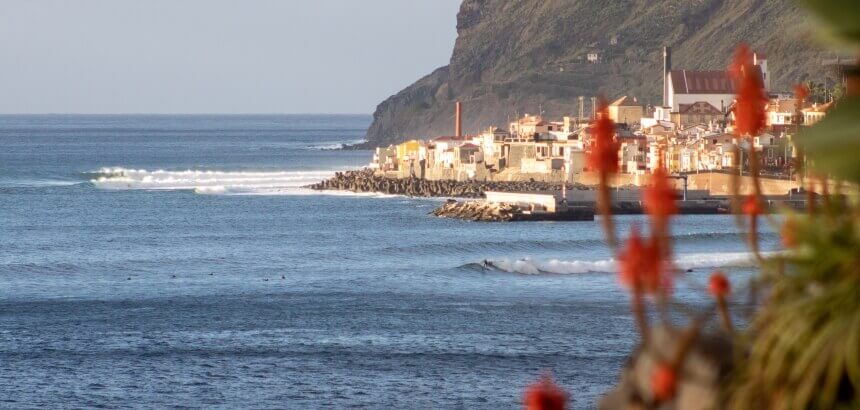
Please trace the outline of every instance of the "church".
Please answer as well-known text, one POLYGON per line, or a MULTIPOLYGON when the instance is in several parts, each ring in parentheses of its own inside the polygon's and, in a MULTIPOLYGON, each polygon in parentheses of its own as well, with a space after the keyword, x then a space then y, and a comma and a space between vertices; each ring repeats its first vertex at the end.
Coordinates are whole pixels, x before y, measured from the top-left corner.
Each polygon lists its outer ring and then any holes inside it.
MULTIPOLYGON (((663 68, 663 98, 662 105, 655 108, 654 119, 643 119, 642 127, 670 121, 679 127, 682 120, 692 120, 704 118, 706 113, 709 119, 719 113, 725 114, 734 100, 736 93, 736 85, 727 70, 697 70, 673 69, 671 62, 671 51, 670 47, 664 47, 663 52, 664 61, 663 68), (703 115, 684 115, 693 112, 703 115)), ((766 91, 770 91, 770 79, 766 57, 763 53, 754 53, 754 62, 758 72, 762 78, 766 91)))

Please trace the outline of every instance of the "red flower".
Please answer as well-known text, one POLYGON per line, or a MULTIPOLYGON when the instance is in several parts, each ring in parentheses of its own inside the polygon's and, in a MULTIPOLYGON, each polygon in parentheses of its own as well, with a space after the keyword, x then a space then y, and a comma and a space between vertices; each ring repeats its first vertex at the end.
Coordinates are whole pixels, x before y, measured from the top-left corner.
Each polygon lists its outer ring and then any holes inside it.
POLYGON ((661 402, 673 398, 676 391, 676 383, 677 383, 675 370, 670 366, 666 364, 660 364, 651 376, 651 385, 655 401, 661 402))
POLYGON ((527 388, 525 395, 524 402, 526 410, 562 410, 566 408, 567 394, 552 382, 551 377, 545 376, 527 388))
POLYGON ((620 281, 634 291, 655 294, 660 291, 667 291, 671 285, 669 277, 664 274, 664 265, 656 241, 652 240, 646 244, 642 239, 635 225, 626 244, 619 256, 620 268, 620 281))
POLYGON ((799 102, 804 100, 808 97, 810 92, 809 88, 805 84, 801 83, 794 85, 794 91, 795 97, 799 102))
POLYGON ((661 167, 656 169, 652 176, 651 184, 646 187, 643 196, 643 205, 648 214, 659 224, 665 223, 670 215, 677 213, 677 206, 675 200, 675 191, 669 182, 668 174, 665 168, 661 167))
POLYGON ((727 296, 730 291, 730 283, 723 272, 719 271, 714 271, 709 280, 708 290, 714 297, 721 298, 727 296))
POLYGON ((796 100, 795 105, 795 109, 799 112, 803 107, 804 102, 808 98, 810 91, 808 87, 804 83, 800 83, 794 86, 794 92, 796 100))
POLYGON ((754 65, 752 52, 746 44, 741 44, 738 48, 733 62, 729 69, 730 74, 734 77, 737 89, 736 103, 733 110, 735 115, 735 127, 737 134, 741 136, 745 135, 752 136, 759 135, 766 123, 766 107, 768 100, 764 88, 760 70, 754 65))
POLYGON ((609 117, 608 108, 605 101, 601 98, 595 120, 590 124, 593 141, 591 149, 587 159, 587 164, 590 169, 607 174, 617 173, 619 169, 619 154, 620 144, 614 140, 615 128, 615 124, 609 117))
POLYGON ((750 195, 744 200, 742 208, 743 212, 744 213, 753 217, 762 214, 762 207, 758 199, 755 195, 750 195))

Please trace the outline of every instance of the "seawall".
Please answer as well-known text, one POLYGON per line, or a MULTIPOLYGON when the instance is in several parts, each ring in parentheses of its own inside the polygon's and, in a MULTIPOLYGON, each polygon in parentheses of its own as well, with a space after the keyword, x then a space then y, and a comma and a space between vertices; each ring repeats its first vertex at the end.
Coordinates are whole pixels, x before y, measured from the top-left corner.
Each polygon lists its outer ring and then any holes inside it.
MULTIPOLYGON (((423 197, 446 197, 479 198, 486 191, 522 192, 551 191, 561 190, 561 185, 542 181, 488 181, 468 180, 464 181, 448 180, 431 180, 416 178, 391 178, 379 175, 370 170, 337 172, 334 177, 309 186, 309 188, 317 190, 342 190, 356 192, 376 192, 390 194, 423 197)), ((571 191, 586 191, 592 189, 582 184, 567 183, 567 189, 571 191)))

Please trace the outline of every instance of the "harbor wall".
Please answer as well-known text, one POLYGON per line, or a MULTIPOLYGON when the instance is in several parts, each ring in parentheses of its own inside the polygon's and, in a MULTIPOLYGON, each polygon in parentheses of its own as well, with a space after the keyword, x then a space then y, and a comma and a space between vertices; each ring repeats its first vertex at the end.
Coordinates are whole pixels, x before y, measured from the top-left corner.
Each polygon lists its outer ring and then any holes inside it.
MULTIPOLYGON (((599 176, 593 172, 569 172, 566 179, 562 170, 552 170, 548 172, 524 172, 512 169, 506 169, 499 172, 493 172, 482 163, 457 166, 453 168, 430 167, 426 168, 415 165, 411 169, 407 166, 397 171, 378 172, 378 175, 394 179, 401 179, 414 177, 433 181, 472 181, 495 182, 542 182, 554 184, 560 184, 564 181, 590 186, 599 185, 599 176)), ((711 195, 718 196, 732 195, 731 184, 732 174, 718 172, 704 172, 695 174, 687 174, 688 182, 688 190, 701 190, 710 191, 711 195)), ((763 195, 787 195, 791 189, 799 187, 797 181, 760 177, 763 195)), ((611 187, 644 186, 648 184, 649 174, 616 174, 610 181, 611 187)), ((752 177, 745 176, 740 178, 740 193, 745 195, 753 192, 752 177)), ((672 179, 674 186, 679 190, 683 190, 683 181, 679 179, 672 179)), ((831 185, 831 193, 835 187, 831 185)))
MULTIPOLYGON (((707 191, 713 196, 726 196, 732 194, 731 185, 732 175, 726 173, 704 172, 696 174, 687 174, 688 185, 688 191, 707 191)), ((791 189, 798 187, 798 182, 791 180, 776 179, 761 177, 760 181, 764 195, 779 196, 788 194, 791 189)), ((614 187, 623 186, 644 186, 648 184, 649 175, 620 174, 613 177, 609 184, 614 187)), ((600 183, 597 173, 585 172, 578 176, 574 181, 580 184, 591 186, 600 183)), ((740 193, 745 195, 753 193, 753 181, 751 177, 745 176, 740 178, 740 193)), ((670 181, 678 191, 683 189, 683 179, 674 179, 670 181)))

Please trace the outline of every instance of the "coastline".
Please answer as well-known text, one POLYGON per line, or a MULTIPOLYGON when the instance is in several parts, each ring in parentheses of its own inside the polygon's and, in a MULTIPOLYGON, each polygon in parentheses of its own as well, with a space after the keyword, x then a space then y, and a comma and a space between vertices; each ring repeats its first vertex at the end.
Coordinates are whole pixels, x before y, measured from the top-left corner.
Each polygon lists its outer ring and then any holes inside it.
MULTIPOLYGON (((393 178, 378 174, 369 168, 335 173, 333 177, 306 187, 318 191, 332 190, 362 193, 377 193, 418 197, 459 198, 459 201, 451 199, 429 214, 439 217, 488 222, 574 220, 594 220, 596 187, 579 183, 567 183, 566 193, 562 194, 561 184, 536 180, 522 181, 432 180, 417 178, 393 178), (485 199, 487 192, 522 194, 526 196, 554 196, 561 207, 559 211, 537 208, 521 203, 493 202, 485 199)), ((712 196, 707 190, 686 191, 676 202, 679 214, 695 215, 732 214, 732 202, 729 196, 712 196)), ((641 186, 622 186, 612 191, 611 211, 615 214, 637 215, 645 212, 641 200, 641 186)), ((767 212, 776 212, 781 208, 805 209, 805 200, 799 200, 786 196, 769 196, 767 207, 767 212)))
MULTIPOLYGON (((306 187, 315 190, 338 190, 364 193, 369 192, 417 197, 440 197, 481 198, 486 191, 516 192, 539 192, 556 191, 561 189, 561 185, 542 181, 523 181, 431 180, 416 178, 391 178, 375 174, 372 170, 368 169, 337 172, 334 177, 312 184, 306 187)), ((576 183, 568 183, 566 188, 570 191, 591 191, 593 187, 576 183)))

